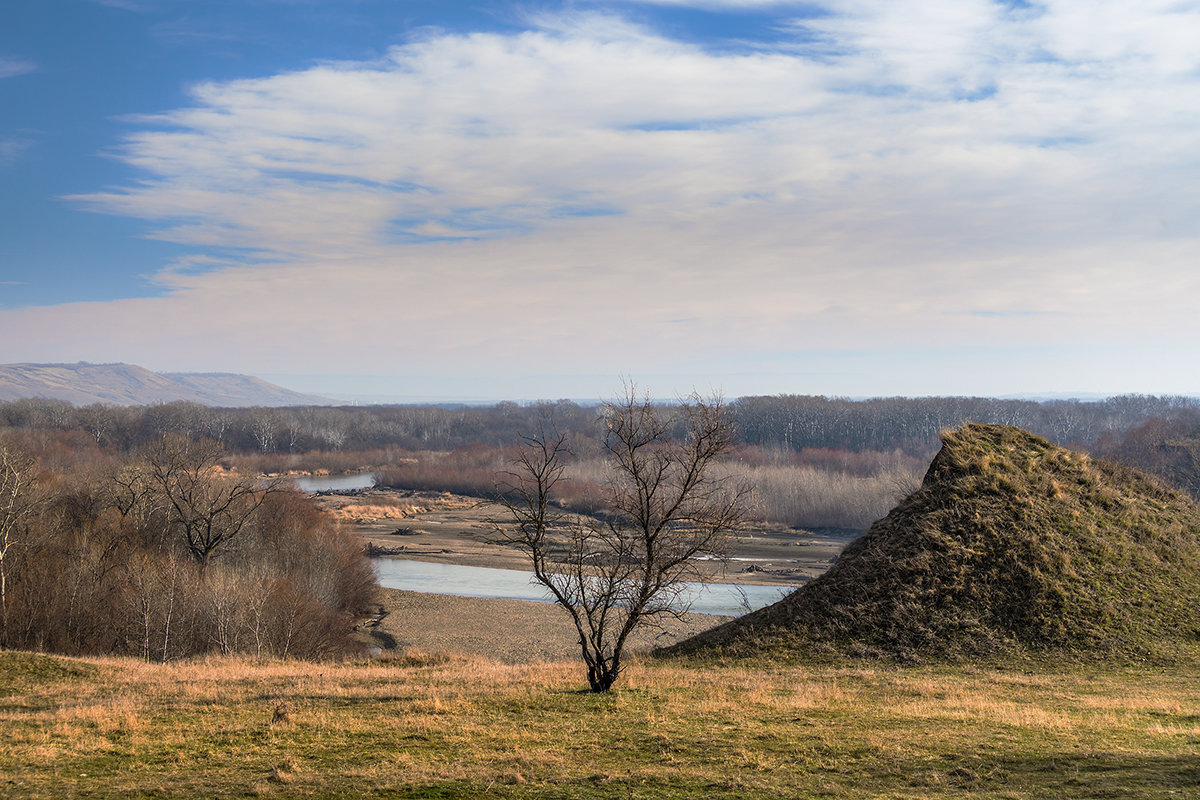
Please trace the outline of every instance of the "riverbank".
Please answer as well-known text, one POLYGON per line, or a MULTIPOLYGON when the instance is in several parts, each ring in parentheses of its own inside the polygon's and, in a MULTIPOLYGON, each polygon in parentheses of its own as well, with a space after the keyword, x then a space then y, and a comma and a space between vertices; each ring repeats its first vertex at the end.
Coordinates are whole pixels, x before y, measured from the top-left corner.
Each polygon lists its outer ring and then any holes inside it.
MULTIPOLYGON (((480 656, 510 664, 579 660, 579 648, 574 627, 565 611, 555 604, 506 599, 478 598, 413 592, 393 589, 381 589, 381 605, 385 615, 370 631, 378 643, 392 645, 397 651, 480 656)), ((627 650, 632 654, 647 652, 657 646, 669 645, 726 621, 732 617, 703 614, 686 614, 681 620, 666 619, 661 630, 644 629, 634 636, 627 650)))
MULTIPOLYGON (((411 560, 516 570, 528 570, 528 557, 513 547, 494 543, 494 522, 498 510, 480 499, 447 493, 380 489, 373 488, 341 493, 324 493, 315 497, 316 501, 373 547, 375 552, 411 560)), ((712 582, 775 586, 797 586, 823 573, 859 531, 807 531, 778 526, 747 527, 734 541, 727 561, 711 561, 702 565, 712 582)))
MULTIPOLYGON (((389 645, 389 649, 482 656, 511 664, 579 659, 577 636, 568 615, 554 604, 511 599, 482 598, 384 588, 380 590, 384 616, 374 628, 377 643, 389 645)), ((493 541, 495 509, 479 499, 454 494, 369 488, 316 495, 317 502, 378 551, 407 560, 523 571, 529 570, 527 555, 493 541)), ((856 533, 817 533, 777 527, 749 529, 736 539, 728 562, 704 562, 709 580, 787 590, 823 573, 856 533)), ((664 620, 664 628, 639 632, 629 644, 629 652, 644 652, 676 642, 733 618, 727 615, 691 613, 678 620, 664 620)))

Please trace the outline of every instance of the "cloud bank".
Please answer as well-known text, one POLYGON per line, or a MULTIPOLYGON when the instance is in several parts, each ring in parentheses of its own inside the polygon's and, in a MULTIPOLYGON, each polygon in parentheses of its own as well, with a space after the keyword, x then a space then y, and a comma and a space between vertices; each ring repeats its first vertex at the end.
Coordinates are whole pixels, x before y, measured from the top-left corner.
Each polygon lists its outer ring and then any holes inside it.
MULTIPOLYGON (((977 379, 955 385, 933 354, 950 344, 964 352, 999 353, 1007 371, 1035 361, 1051 382, 1071 352, 1196 340, 1200 149, 1200 3, 1000 2, 847 0, 801 18, 789 18, 786 4, 736 3, 775 7, 786 41, 735 51, 682 42, 611 13, 542 14, 518 34, 428 32, 372 61, 326 63, 270 77, 198 85, 191 106, 137 119, 119 155, 142 176, 121 188, 73 197, 86 208, 155 222, 155 237, 189 246, 196 254, 156 274, 163 296, 0 312, 0 334, 34 330, 45 359, 126 359, 165 369, 230 369, 262 373, 313 372, 314 361, 349 373, 443 375, 667 373, 719 380, 736 394, 738 374, 796 377, 819 352, 892 353, 868 362, 948 380, 926 391, 1006 391, 977 379)), ((1105 361, 1078 357, 1076 381, 1102 379, 1105 361)), ((812 386, 810 391, 861 391, 840 384, 812 386)))

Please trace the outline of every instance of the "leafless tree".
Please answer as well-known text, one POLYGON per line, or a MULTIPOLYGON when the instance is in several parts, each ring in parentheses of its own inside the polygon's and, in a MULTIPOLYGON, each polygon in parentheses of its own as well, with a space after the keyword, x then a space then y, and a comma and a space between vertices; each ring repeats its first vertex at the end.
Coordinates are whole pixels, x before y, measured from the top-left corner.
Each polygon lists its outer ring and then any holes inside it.
POLYGON ((573 619, 592 692, 608 691, 621 674, 623 650, 632 632, 665 616, 682 614, 688 607, 687 583, 706 579, 697 558, 724 556, 729 538, 747 514, 749 489, 718 468, 718 462, 733 446, 733 428, 721 398, 704 399, 695 394, 675 406, 661 407, 629 385, 621 399, 602 406, 603 446, 612 468, 605 506, 594 516, 564 515, 555 504, 556 489, 562 484, 570 453, 566 435, 545 424, 535 434, 523 437, 525 446, 496 486, 505 519, 494 526, 498 539, 523 550, 530 558, 534 575, 573 619))
POLYGON ((111 407, 97 403, 80 408, 76 412, 77 424, 93 436, 98 445, 102 443, 113 427, 115 422, 115 415, 111 407))
POLYGON ((11 551, 18 543, 22 530, 39 505, 39 500, 35 483, 37 472, 36 462, 24 452, 4 442, 0 442, 0 644, 7 644, 9 616, 8 579, 8 562, 11 551))
POLYGON ((210 440, 195 441, 182 436, 168 435, 148 451, 149 479, 164 501, 172 527, 179 530, 192 557, 202 566, 207 565, 214 553, 239 535, 269 494, 280 489, 278 482, 263 482, 255 479, 224 474, 220 467, 223 451, 219 444, 210 440))
POLYGON ((145 549, 133 552, 122 568, 127 606, 132 613, 130 632, 131 645, 136 641, 141 657, 147 661, 156 660, 166 663, 173 658, 193 652, 187 637, 179 635, 179 628, 187 628, 186 620, 179 620, 180 616, 197 616, 199 609, 193 601, 200 592, 199 568, 183 556, 155 554, 145 549))
POLYGON ((275 450, 275 439, 278 429, 278 422, 272 409, 261 407, 251 408, 251 432, 260 452, 269 452, 275 450))

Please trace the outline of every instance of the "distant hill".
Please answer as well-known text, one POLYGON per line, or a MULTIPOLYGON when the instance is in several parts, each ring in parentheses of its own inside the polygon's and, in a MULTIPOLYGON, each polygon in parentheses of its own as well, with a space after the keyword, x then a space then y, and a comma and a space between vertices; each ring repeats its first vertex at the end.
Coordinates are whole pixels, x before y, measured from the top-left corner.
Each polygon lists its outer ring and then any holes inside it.
POLYGON ((1053 653, 1088 657, 1163 658, 1200 641, 1200 509, 1187 497, 1146 474, 1061 448, 1015 427, 971 424, 947 434, 920 487, 846 550, 828 572, 777 603, 681 643, 677 650, 748 655, 821 653, 905 660, 1053 653))
POLYGON ((141 405, 177 401, 188 401, 210 406, 227 407, 315 405, 332 404, 330 399, 295 392, 250 376, 219 373, 155 373, 134 364, 22 364, 0 365, 0 401, 34 397, 64 400, 76 405, 99 403, 118 405, 141 405))

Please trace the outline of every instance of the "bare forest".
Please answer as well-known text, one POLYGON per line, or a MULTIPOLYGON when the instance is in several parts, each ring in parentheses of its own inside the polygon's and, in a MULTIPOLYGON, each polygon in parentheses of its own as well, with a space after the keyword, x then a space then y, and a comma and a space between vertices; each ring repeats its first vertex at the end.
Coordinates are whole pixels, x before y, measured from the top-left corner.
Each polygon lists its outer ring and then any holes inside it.
POLYGON ((105 452, 78 432, 41 430, 0 438, 0 646, 78 654, 126 654, 160 662, 209 652, 320 658, 360 649, 351 635, 355 621, 371 610, 376 577, 356 540, 336 527, 307 497, 281 484, 231 470, 219 443, 170 434, 129 453, 105 452))
MULTIPOLYGON (((1016 425, 1054 442, 1149 470, 1195 494, 1200 490, 1200 402, 1192 398, 1127 395, 1096 402, 1061 400, 1041 402, 987 398, 883 398, 866 400, 786 395, 741 398, 728 404, 738 437, 728 468, 742 470, 758 489, 759 514, 768 521, 797 527, 863 529, 917 483, 938 445, 940 431, 968 422, 1016 425)), ((569 469, 572 480, 563 493, 575 506, 590 507, 604 478, 597 408, 565 400, 522 404, 504 402, 489 406, 383 406, 361 407, 215 408, 183 402, 140 407, 97 405, 78 407, 57 400, 27 399, 0 404, 0 432, 22 439, 48 469, 74 460, 87 446, 107 454, 131 454, 169 434, 217 442, 242 470, 272 474, 314 470, 335 473, 376 470, 386 485, 488 496, 521 437, 548 419, 577 442, 569 469)))

